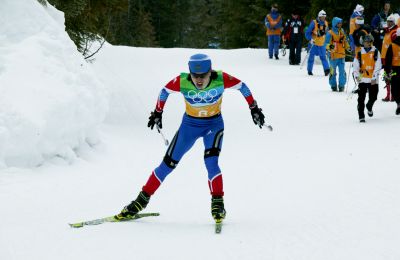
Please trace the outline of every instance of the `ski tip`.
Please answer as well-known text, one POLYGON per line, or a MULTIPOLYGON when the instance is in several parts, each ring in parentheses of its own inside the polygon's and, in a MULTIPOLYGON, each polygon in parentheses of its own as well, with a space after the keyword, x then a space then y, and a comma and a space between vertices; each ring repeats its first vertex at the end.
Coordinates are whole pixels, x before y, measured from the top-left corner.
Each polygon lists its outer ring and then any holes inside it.
POLYGON ((79 228, 83 227, 83 224, 81 223, 75 223, 73 224, 69 223, 69 226, 72 228, 79 228))

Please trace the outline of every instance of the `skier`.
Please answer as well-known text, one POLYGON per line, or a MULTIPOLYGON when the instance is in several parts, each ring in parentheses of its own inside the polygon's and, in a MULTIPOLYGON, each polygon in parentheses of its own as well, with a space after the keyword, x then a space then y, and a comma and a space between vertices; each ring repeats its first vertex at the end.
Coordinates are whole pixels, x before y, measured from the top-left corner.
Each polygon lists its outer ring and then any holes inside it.
POLYGON ((271 12, 265 17, 266 34, 268 37, 268 44, 269 58, 272 59, 274 54, 276 60, 280 59, 278 55, 279 53, 280 37, 282 29, 282 18, 280 14, 278 12, 278 6, 277 4, 273 4, 271 8, 271 12))
MULTIPOLYGON (((360 42, 361 37, 363 36, 371 33, 371 29, 368 25, 364 24, 364 18, 360 17, 358 17, 355 22, 356 29, 354 31, 352 36, 354 41, 355 53, 358 53, 361 49, 362 45, 360 42)), ((378 46, 377 49, 379 50, 378 46)))
POLYGON ((390 1, 386 1, 385 0, 383 9, 377 14, 374 16, 371 22, 372 35, 373 35, 375 40, 374 44, 376 48, 381 51, 382 49, 382 44, 385 33, 384 29, 387 27, 387 19, 390 14, 390 10, 391 6, 390 1))
POLYGON ((169 147, 160 165, 154 169, 149 178, 136 199, 122 209, 121 213, 114 217, 119 220, 128 219, 135 215, 146 207, 150 199, 165 179, 175 168, 184 154, 192 147, 197 139, 202 138, 205 146, 204 159, 208 174, 208 183, 211 195, 211 214, 217 223, 226 217, 223 198, 224 194, 222 174, 218 164, 218 160, 222 145, 224 129, 224 124, 221 112, 222 95, 225 89, 236 89, 240 91, 248 103, 254 123, 262 129, 265 117, 254 99, 250 90, 244 82, 224 72, 212 70, 211 59, 206 54, 196 54, 191 56, 188 63, 190 73, 182 73, 167 83, 160 93, 154 110, 149 117, 148 127, 162 128, 162 117, 163 109, 170 93, 183 93, 186 109, 182 122, 169 147))
POLYGON ((310 41, 311 46, 310 48, 308 62, 307 67, 308 75, 313 75, 312 71, 314 62, 315 55, 319 56, 321 60, 324 69, 325 77, 329 75, 330 71, 328 62, 326 58, 325 39, 326 33, 328 30, 328 24, 326 20, 326 12, 323 10, 321 10, 318 15, 317 19, 312 21, 305 32, 305 36, 308 41, 310 41))
POLYGON ((359 118, 360 123, 365 123, 365 117, 364 110, 366 106, 367 109, 367 113, 369 117, 373 117, 373 111, 372 109, 375 101, 376 101, 378 93, 378 88, 379 72, 381 68, 381 63, 380 54, 378 50, 372 45, 374 40, 372 35, 369 34, 362 37, 361 40, 363 46, 359 52, 357 53, 353 63, 354 70, 353 74, 358 84, 358 103, 357 107, 359 118), (367 91, 369 95, 368 103, 365 105, 365 100, 367 91))
POLYGON ((387 80, 391 82, 391 92, 393 99, 397 105, 395 114, 400 116, 400 28, 398 28, 394 34, 393 33, 391 38, 392 42, 389 46, 387 50, 385 62, 385 68, 389 73, 385 76, 387 80))
MULTIPOLYGON (((387 74, 391 73, 387 70, 386 65, 385 59, 386 57, 386 53, 388 48, 391 43, 392 35, 396 33, 397 28, 395 16, 392 13, 387 19, 387 27, 385 27, 385 34, 383 40, 382 46, 381 53, 382 64, 386 74, 387 74)), ((391 85, 390 81, 386 80, 385 82, 386 84, 385 88, 386 88, 387 93, 386 97, 381 100, 385 102, 390 101, 394 101, 393 97, 391 95, 391 85)))
POLYGON ((350 18, 349 27, 349 34, 351 50, 354 52, 355 50, 354 40, 353 37, 353 33, 356 28, 356 21, 359 17, 363 18, 364 7, 362 5, 358 4, 357 4, 350 18))
POLYGON ((289 53, 289 65, 299 65, 301 60, 301 52, 303 37, 304 21, 299 14, 299 10, 294 10, 292 13, 291 18, 286 21, 282 34, 283 42, 288 42, 290 52, 289 53))
POLYGON ((334 17, 332 21, 332 29, 328 31, 325 42, 327 47, 326 47, 330 55, 330 70, 329 83, 332 91, 336 91, 343 92, 346 81, 345 62, 346 50, 350 49, 350 46, 346 38, 346 34, 342 28, 342 18, 334 17), (337 75, 336 70, 337 66, 339 71, 339 87, 338 89, 336 76, 337 75))

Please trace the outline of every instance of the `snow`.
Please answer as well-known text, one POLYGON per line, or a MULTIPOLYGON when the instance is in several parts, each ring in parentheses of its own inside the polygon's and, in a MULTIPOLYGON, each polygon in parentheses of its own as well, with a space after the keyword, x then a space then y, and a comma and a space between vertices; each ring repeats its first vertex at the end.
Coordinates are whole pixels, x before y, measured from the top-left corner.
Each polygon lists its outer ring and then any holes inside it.
MULTIPOLYGON (((305 69, 288 65, 287 55, 279 60, 268 60, 266 49, 212 50, 137 48, 105 45, 92 65, 84 62, 63 30, 63 15, 51 7, 44 8, 34 1, 3 0, 0 14, 0 60, 0 202, 2 215, 0 223, 0 259, 272 259, 276 260, 347 259, 399 259, 400 226, 399 221, 400 178, 397 171, 400 141, 398 137, 399 118, 394 115, 395 104, 380 102, 386 91, 381 86, 373 117, 364 124, 357 123, 356 96, 348 98, 349 93, 332 93, 320 64, 315 64, 313 77, 307 76, 305 69), (227 217, 221 234, 215 236, 210 211, 210 200, 204 163, 202 142, 197 142, 152 198, 145 212, 161 212, 160 216, 127 223, 107 224, 73 230, 66 224, 115 214, 136 196, 152 171, 160 162, 166 150, 160 135, 146 127, 149 112, 154 109, 157 96, 163 85, 182 71, 187 71, 187 58, 198 51, 211 55, 214 69, 222 69, 246 82, 274 128, 273 132, 258 128, 253 124, 246 102, 238 91, 226 91, 222 107, 225 123, 225 133, 220 165, 223 171, 227 217)), ((178 94, 169 97, 163 116, 164 134, 171 139, 179 125, 184 109, 182 97, 178 94)), ((351 81, 348 90, 355 86, 351 81)))

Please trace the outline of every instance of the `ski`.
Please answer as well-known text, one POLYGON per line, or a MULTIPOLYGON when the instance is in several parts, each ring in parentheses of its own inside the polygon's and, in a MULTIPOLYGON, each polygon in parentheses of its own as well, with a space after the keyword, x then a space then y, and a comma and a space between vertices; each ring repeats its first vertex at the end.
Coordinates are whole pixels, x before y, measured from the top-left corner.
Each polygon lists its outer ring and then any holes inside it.
POLYGON ((215 233, 217 234, 221 233, 222 229, 222 219, 217 220, 216 218, 215 223, 215 233))
POLYGON ((86 221, 69 224, 71 228, 80 228, 84 226, 95 225, 104 224, 102 223, 111 222, 123 222, 130 221, 146 217, 158 216, 161 214, 159 213, 139 213, 130 218, 118 219, 114 216, 111 216, 97 219, 86 221))

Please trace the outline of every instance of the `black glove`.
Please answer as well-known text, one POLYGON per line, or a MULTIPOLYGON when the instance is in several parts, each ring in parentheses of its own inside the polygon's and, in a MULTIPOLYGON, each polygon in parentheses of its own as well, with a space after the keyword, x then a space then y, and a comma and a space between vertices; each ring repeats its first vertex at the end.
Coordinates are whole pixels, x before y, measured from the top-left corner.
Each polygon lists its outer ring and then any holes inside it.
POLYGON ((334 44, 330 44, 329 47, 330 50, 332 50, 336 47, 335 46, 334 44))
POLYGON ((264 124, 265 122, 265 117, 263 113, 262 114, 262 109, 258 107, 256 102, 255 100, 251 106, 250 104, 251 115, 254 123, 260 127, 261 129, 264 124))
POLYGON ((161 130, 162 128, 162 112, 163 111, 159 112, 156 110, 154 110, 151 114, 149 118, 149 121, 147 126, 153 129, 154 125, 156 125, 156 123, 161 130))

